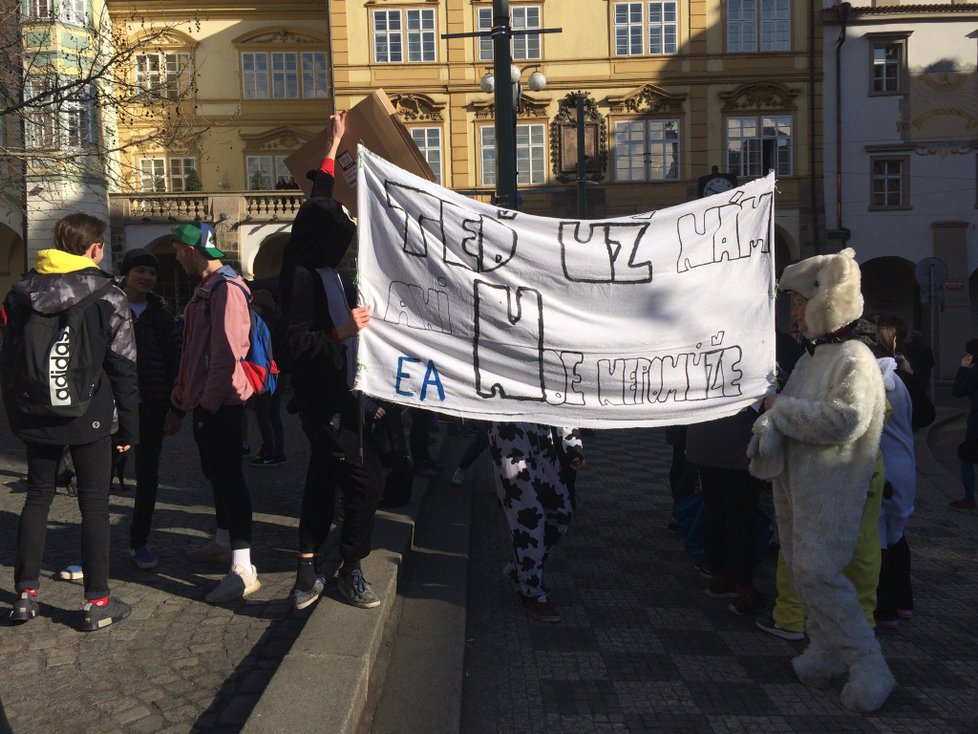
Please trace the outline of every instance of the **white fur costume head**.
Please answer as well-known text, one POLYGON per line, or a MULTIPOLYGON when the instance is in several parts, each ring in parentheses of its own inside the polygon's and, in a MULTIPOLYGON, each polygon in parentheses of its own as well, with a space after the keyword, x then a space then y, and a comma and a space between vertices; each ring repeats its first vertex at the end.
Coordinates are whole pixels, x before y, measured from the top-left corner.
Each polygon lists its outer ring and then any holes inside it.
POLYGON ((854 321, 862 315, 864 304, 861 292, 861 278, 859 266, 855 259, 855 251, 851 248, 846 248, 837 254, 814 256, 785 268, 779 283, 779 289, 797 293, 807 299, 805 314, 806 328, 802 334, 811 341, 832 333, 854 321))

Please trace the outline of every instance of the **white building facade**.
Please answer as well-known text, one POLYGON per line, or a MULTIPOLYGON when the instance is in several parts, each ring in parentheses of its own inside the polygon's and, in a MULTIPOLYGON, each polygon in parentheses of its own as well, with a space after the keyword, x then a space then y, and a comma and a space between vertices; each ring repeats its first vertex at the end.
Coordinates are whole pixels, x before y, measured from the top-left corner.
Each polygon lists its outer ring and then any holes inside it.
POLYGON ((939 378, 953 378, 966 340, 977 335, 978 267, 978 77, 978 3, 878 0, 858 3, 827 3, 824 12, 824 129, 825 215, 831 249, 852 246, 862 266, 867 313, 900 317, 911 328, 920 329, 935 351, 939 378), (928 258, 938 258, 946 268, 945 284, 935 294, 936 307, 929 304, 930 287, 921 288, 915 271, 919 269, 942 279, 940 263, 931 272, 928 258))

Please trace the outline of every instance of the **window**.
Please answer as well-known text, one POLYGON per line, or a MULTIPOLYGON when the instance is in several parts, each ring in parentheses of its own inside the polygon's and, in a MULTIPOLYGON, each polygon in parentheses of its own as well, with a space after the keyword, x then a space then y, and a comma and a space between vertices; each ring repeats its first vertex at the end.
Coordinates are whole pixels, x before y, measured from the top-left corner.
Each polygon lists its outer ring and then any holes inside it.
POLYGON ((271 60, 272 97, 278 99, 293 99, 298 98, 299 90, 298 59, 296 53, 274 52, 270 54, 271 60))
POLYGON ((777 175, 792 175, 792 118, 788 116, 768 116, 752 117, 732 117, 727 119, 727 163, 728 171, 739 177, 754 178, 766 175, 768 171, 773 169, 777 175))
MULTIPOLYGON (((512 60, 517 61, 538 60, 542 58, 541 34, 537 33, 514 35, 511 42, 512 60)), ((516 6, 511 8, 511 29, 516 30, 533 30, 542 28, 542 18, 540 6, 531 6, 516 6)), ((492 61, 494 57, 493 48, 493 41, 491 37, 479 37, 478 42, 478 61, 492 61)), ((492 8, 483 7, 477 9, 477 30, 487 32, 492 29, 492 8)))
POLYGON ((272 190, 275 186, 275 182, 280 178, 287 180, 292 176, 285 164, 286 155, 272 155, 252 156, 248 155, 246 159, 247 182, 249 190, 272 190))
MULTIPOLYGON (((536 124, 517 124, 515 133, 517 185, 538 185, 546 183, 546 125, 536 124)), ((481 182, 483 186, 496 186, 496 164, 495 127, 486 125, 480 128, 480 144, 482 165, 481 182)))
POLYGON ((161 193, 170 192, 182 192, 195 189, 196 185, 188 188, 188 180, 192 181, 196 177, 197 167, 197 160, 192 157, 155 157, 139 159, 140 191, 161 193))
POLYGON ((769 52, 790 50, 790 0, 727 0, 727 50, 731 52, 769 52))
POLYGON ((170 191, 175 192, 181 192, 199 189, 199 179, 197 176, 197 162, 195 158, 191 157, 174 157, 169 159, 170 167, 169 175, 170 191), (195 184, 188 187, 188 183, 195 184))
POLYGON ((615 54, 619 56, 635 56, 647 53, 651 55, 676 54, 678 50, 678 3, 674 0, 643 3, 639 2, 615 3, 614 12, 615 54), (647 5, 648 23, 644 21, 643 12, 647 5))
POLYGON ((79 101, 69 102, 62 107, 61 118, 62 131, 61 142, 64 147, 71 148, 90 148, 93 142, 94 120, 94 114, 90 100, 84 99, 79 101))
POLYGON ((615 179, 621 182, 679 180, 680 171, 680 123, 678 119, 616 121, 614 134, 615 152, 615 179))
POLYGON ((441 169, 441 128, 434 128, 412 127, 411 132, 412 138, 435 175, 435 181, 440 185, 442 180, 441 169))
POLYGON ((375 63, 432 62, 436 60, 435 9, 408 9, 406 10, 374 10, 373 15, 373 29, 374 59, 375 63))
POLYGON ((871 159, 871 169, 872 187, 870 203, 870 209, 904 209, 909 207, 909 158, 905 157, 895 158, 877 158, 871 159))
POLYGON ((640 55, 644 52, 642 18, 642 3, 638 2, 630 3, 616 3, 614 7, 615 21, 615 53, 619 56, 640 55))
MULTIPOLYGON (((70 92, 60 104, 52 103, 49 96, 41 97, 36 107, 28 105, 26 113, 26 130, 28 147, 38 149, 52 149, 56 148, 85 149, 91 148, 95 141, 95 107, 96 93, 92 85, 85 85, 70 92)), ((25 86, 25 100, 58 89, 58 82, 53 76, 28 80, 25 86)))
POLYGON ((59 18, 64 22, 79 25, 85 25, 87 20, 86 5, 87 0, 61 0, 59 18))
POLYGON ((246 99, 261 99, 269 97, 268 59, 267 53, 242 52, 241 57, 242 67, 243 94, 246 99))
POLYGON ((325 52, 241 52, 243 94, 246 99, 269 99, 323 98, 327 96, 327 61, 325 52))
POLYGON ((189 89, 190 53, 169 52, 167 53, 156 53, 138 54, 135 59, 136 77, 136 86, 145 93, 170 99, 177 99, 189 89))
POLYGON ((28 17, 32 18, 45 19, 51 18, 54 14, 51 0, 30 0, 27 4, 27 9, 28 17))
POLYGON ((303 52, 301 56, 302 72, 302 97, 307 98, 325 98, 329 95, 327 73, 327 55, 323 52, 303 52))
POLYGON ((869 92, 871 96, 899 94, 906 92, 908 74, 907 45, 908 32, 899 34, 869 34, 871 53, 871 84, 869 92))
POLYGON ((166 191, 166 160, 163 158, 144 158, 139 160, 140 180, 140 191, 163 193, 166 191))
MULTIPOLYGON (((512 39, 512 59, 516 61, 537 60, 541 58, 541 37, 539 33, 514 35, 512 39)), ((511 26, 513 30, 532 30, 541 28, 541 15, 539 6, 516 6, 511 9, 511 26)))

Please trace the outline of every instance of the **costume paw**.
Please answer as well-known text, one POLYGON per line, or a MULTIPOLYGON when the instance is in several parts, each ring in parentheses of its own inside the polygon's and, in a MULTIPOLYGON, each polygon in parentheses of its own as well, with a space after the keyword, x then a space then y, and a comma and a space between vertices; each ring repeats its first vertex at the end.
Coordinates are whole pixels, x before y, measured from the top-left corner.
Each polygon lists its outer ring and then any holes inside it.
POLYGON ((850 669, 850 677, 841 694, 841 702, 847 709, 862 713, 869 713, 875 711, 881 707, 895 687, 895 680, 883 658, 880 654, 853 664, 850 669))
POLYGON ((782 474, 784 467, 784 436, 773 424, 768 415, 762 415, 755 421, 747 451, 747 455, 750 460, 749 471, 755 477, 764 480, 769 480, 782 474))
POLYGON ((806 651, 792 660, 792 666, 799 679, 804 685, 815 688, 825 688, 831 685, 832 681, 844 675, 846 671, 846 665, 842 657, 835 653, 810 645, 806 651))

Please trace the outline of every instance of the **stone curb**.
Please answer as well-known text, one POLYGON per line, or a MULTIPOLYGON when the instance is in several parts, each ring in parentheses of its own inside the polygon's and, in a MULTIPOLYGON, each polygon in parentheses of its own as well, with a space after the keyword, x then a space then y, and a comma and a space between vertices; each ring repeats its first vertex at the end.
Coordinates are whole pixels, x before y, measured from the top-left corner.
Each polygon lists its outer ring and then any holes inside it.
MULTIPOLYGON (((270 734, 300 732, 328 732, 332 734, 355 734, 366 704, 370 679, 387 626, 395 609, 399 576, 413 545, 416 519, 427 494, 429 479, 415 478, 411 502, 394 510, 378 510, 373 535, 373 551, 363 562, 364 574, 383 604, 367 611, 346 604, 332 584, 314 607, 297 639, 282 660, 242 729, 242 734, 270 734)), ((327 555, 332 556, 339 539, 335 527, 327 544, 327 555)), ((438 456, 440 445, 432 447, 432 454, 438 456)))

